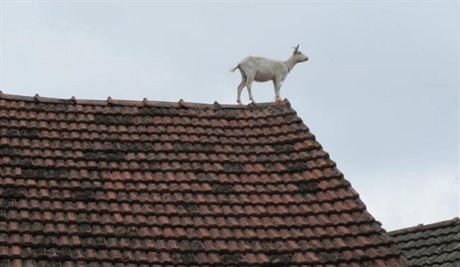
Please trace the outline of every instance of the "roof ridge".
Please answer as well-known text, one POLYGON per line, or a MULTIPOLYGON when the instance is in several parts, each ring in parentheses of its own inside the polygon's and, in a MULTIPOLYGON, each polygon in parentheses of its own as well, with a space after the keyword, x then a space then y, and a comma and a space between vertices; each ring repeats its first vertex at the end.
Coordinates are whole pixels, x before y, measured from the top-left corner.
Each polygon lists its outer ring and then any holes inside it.
POLYGON ((397 235, 401 235, 414 232, 421 231, 426 231, 444 227, 457 224, 460 224, 460 218, 458 217, 454 217, 454 218, 447 220, 442 221, 424 225, 425 224, 420 224, 418 225, 400 229, 395 230, 391 231, 388 231, 389 234, 393 236, 397 235))
POLYGON ((43 97, 37 94, 33 96, 28 96, 12 94, 5 94, 0 89, 0 99, 33 102, 56 104, 72 104, 87 105, 106 106, 110 105, 133 106, 146 106, 159 107, 182 108, 216 108, 245 109, 267 107, 285 105, 290 106, 290 102, 287 98, 281 101, 273 102, 251 103, 246 105, 234 104, 221 104, 216 101, 211 104, 206 103, 186 102, 182 99, 181 99, 176 102, 151 100, 144 98, 141 100, 136 100, 114 99, 109 96, 106 100, 86 99, 79 99, 74 96, 68 99, 48 97, 43 97))

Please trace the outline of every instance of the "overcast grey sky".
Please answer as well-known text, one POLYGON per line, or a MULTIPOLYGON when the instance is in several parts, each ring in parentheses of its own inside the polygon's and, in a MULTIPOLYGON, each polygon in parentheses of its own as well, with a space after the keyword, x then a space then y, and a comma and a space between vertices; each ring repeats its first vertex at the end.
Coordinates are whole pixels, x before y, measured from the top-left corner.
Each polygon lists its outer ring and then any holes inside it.
MULTIPOLYGON (((241 59, 251 54, 286 60, 295 44, 300 43, 300 48, 311 60, 295 67, 281 89, 281 96, 288 99, 359 193, 370 211, 388 230, 447 219, 460 215, 459 148, 459 1, 358 1, 234 2, 215 2, 173 3, 146 1, 1 1, 1 39, 0 86, 4 93, 69 98, 74 95, 78 98, 103 99, 108 97, 140 100, 145 97, 156 100, 206 102, 235 103, 239 74, 228 72, 241 59)), ((262 102, 274 100, 272 84, 254 84, 253 91, 256 100, 262 102)), ((242 98, 247 103, 247 91, 242 98)))

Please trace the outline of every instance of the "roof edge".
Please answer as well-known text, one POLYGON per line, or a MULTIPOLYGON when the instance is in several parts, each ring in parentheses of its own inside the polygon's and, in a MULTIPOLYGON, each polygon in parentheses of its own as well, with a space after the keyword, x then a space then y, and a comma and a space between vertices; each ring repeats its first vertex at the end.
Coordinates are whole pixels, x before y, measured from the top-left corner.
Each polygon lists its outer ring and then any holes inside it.
POLYGON ((281 101, 273 102, 251 103, 246 105, 232 104, 221 104, 216 101, 212 104, 191 102, 186 102, 181 99, 177 102, 160 101, 152 100, 145 98, 142 100, 135 100, 113 99, 109 96, 106 100, 78 99, 73 96, 69 99, 48 97, 43 97, 37 94, 34 96, 27 96, 11 94, 4 94, 0 89, 0 99, 31 102, 58 104, 72 104, 85 105, 106 106, 110 105, 129 106, 144 106, 165 107, 176 108, 180 107, 185 108, 215 108, 238 109, 243 109, 260 108, 274 106, 285 105, 290 106, 290 102, 287 98, 281 101))
POLYGON ((389 231, 387 232, 392 236, 406 234, 414 232, 431 230, 457 224, 457 223, 460 224, 460 219, 459 217, 455 217, 452 219, 446 220, 429 224, 423 225, 425 224, 420 224, 415 226, 389 231))

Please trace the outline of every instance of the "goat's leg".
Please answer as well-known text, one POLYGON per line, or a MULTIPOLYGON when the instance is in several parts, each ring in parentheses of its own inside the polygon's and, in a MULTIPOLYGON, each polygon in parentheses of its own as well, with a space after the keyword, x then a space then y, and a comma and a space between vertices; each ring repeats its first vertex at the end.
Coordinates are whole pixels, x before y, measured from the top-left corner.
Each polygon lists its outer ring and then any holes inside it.
POLYGON ((253 98, 252 91, 252 86, 253 80, 254 78, 252 77, 248 77, 246 84, 247 90, 248 88, 249 97, 252 103, 255 103, 254 96, 253 98))
POLYGON ((278 79, 276 79, 273 81, 275 93, 275 101, 281 101, 280 93, 281 83, 278 79))
POLYGON ((238 104, 242 104, 241 99, 241 93, 246 84, 246 79, 243 75, 242 80, 237 89, 237 102, 238 104))

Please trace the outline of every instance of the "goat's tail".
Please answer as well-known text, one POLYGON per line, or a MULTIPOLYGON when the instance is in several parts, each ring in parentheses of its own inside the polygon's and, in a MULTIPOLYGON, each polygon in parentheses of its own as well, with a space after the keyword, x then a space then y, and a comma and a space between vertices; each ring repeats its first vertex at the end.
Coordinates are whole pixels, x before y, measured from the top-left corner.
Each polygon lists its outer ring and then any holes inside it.
POLYGON ((232 72, 233 72, 237 69, 239 68, 239 63, 238 65, 230 70, 232 72))

